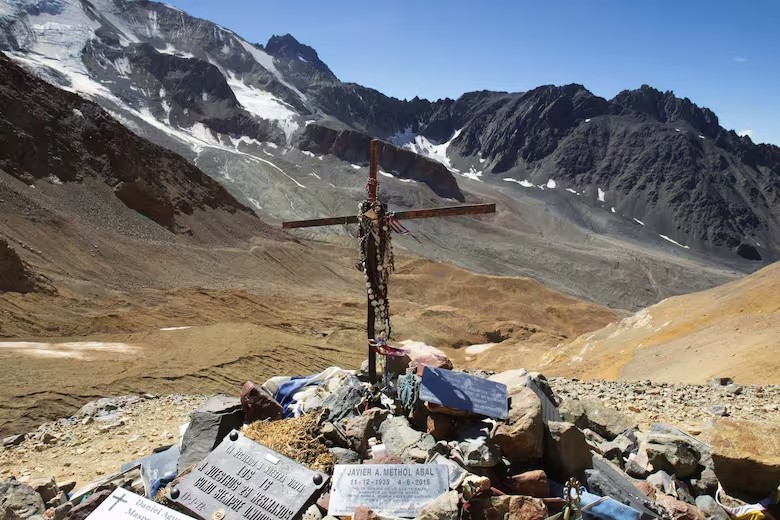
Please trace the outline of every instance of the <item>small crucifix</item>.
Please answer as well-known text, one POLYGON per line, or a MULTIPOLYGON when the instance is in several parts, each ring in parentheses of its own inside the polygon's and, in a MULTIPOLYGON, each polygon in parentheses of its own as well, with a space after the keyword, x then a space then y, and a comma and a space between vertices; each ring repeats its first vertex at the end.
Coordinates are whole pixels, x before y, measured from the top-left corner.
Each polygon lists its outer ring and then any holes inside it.
POLYGON ((126 494, 122 494, 122 496, 117 495, 108 497, 116 501, 110 506, 108 510, 111 511, 117 504, 121 502, 123 503, 127 503, 127 500, 124 498, 126 494))
POLYGON ((377 199, 378 139, 372 139, 370 147, 370 166, 367 186, 367 200, 361 203, 359 215, 283 222, 282 228, 287 229, 349 224, 360 224, 361 258, 357 267, 365 274, 367 293, 367 335, 369 343, 369 376, 372 383, 376 382, 376 342, 381 343, 390 337, 389 304, 387 297, 387 283, 389 274, 393 267, 393 258, 389 235, 392 231, 408 233, 398 220, 495 213, 495 204, 479 204, 410 210, 392 213, 377 199))

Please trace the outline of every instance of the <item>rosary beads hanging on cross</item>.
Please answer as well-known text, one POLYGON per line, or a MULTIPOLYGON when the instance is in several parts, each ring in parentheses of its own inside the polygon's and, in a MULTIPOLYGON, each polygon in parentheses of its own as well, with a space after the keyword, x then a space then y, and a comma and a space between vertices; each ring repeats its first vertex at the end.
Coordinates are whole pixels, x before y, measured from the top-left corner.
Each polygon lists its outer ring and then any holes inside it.
POLYGON ((392 250, 391 235, 393 231, 408 234, 408 230, 400 224, 399 220, 450 216, 495 213, 495 204, 479 204, 410 210, 392 213, 377 197, 378 181, 377 177, 379 158, 379 140, 373 139, 370 145, 370 160, 369 177, 366 185, 367 199, 359 204, 359 215, 284 222, 281 228, 288 229, 359 223, 360 255, 357 267, 364 273, 367 296, 367 329, 369 368, 369 377, 372 383, 377 382, 376 369, 376 347, 389 339, 391 334, 388 294, 388 280, 390 272, 394 269, 394 259, 392 250))

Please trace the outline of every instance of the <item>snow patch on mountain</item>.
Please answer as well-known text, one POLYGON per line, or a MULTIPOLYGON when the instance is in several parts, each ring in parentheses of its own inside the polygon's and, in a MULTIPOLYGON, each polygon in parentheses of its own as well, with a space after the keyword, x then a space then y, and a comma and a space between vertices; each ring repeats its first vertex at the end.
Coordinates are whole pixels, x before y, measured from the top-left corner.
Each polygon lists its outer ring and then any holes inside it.
POLYGON ((303 101, 307 101, 307 97, 299 90, 285 80, 274 64, 274 58, 265 52, 255 47, 248 42, 244 40, 239 36, 234 33, 239 43, 247 52, 251 54, 256 61, 264 68, 273 74, 279 82, 297 94, 303 101))
MULTIPOLYGON (((411 127, 406 127, 404 131, 390 136, 388 140, 397 146, 402 147, 441 163, 451 171, 455 173, 461 172, 453 167, 447 155, 447 150, 451 143, 459 136, 463 129, 456 130, 453 135, 448 141, 438 144, 432 142, 422 135, 414 134, 411 127)), ((467 173, 463 175, 469 176, 467 173)))
POLYGON ((238 101, 246 110, 260 118, 277 121, 288 139, 300 127, 296 121, 298 114, 288 105, 268 92, 251 87, 230 73, 226 76, 227 81, 238 101))
POLYGON ((507 182, 513 182, 518 184, 522 186, 523 187, 530 188, 534 187, 533 183, 527 180, 524 180, 520 181, 516 179, 512 178, 504 178, 503 180, 507 182))
POLYGON ((685 249, 689 249, 689 246, 684 245, 676 241, 665 235, 661 234, 658 234, 661 238, 678 246, 685 249))

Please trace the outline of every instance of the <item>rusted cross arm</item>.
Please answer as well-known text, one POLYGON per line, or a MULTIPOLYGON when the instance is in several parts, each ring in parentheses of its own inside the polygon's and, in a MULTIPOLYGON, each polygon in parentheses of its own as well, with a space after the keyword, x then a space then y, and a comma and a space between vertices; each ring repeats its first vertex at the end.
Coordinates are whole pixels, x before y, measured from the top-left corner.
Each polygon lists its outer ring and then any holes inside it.
MULTIPOLYGON (((496 208, 495 204, 475 204, 471 205, 453 206, 448 207, 417 209, 406 211, 395 212, 395 217, 400 220, 420 219, 425 218, 454 216, 459 215, 472 215, 494 213, 496 208)), ((283 222, 282 227, 284 229, 327 226, 330 225, 353 224, 357 223, 358 219, 356 215, 336 217, 295 221, 283 222)))

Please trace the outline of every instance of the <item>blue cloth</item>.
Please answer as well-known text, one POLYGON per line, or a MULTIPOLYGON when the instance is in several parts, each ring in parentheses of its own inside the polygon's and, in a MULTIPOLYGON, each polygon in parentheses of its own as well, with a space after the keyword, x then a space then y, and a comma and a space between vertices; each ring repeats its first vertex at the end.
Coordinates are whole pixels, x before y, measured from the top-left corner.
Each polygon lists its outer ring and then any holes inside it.
MULTIPOLYGON (((607 497, 604 501, 582 511, 584 520, 640 520, 640 512, 611 498, 607 497)), ((598 496, 588 492, 583 489, 580 496, 581 497, 580 504, 581 509, 589 504, 593 503, 602 498, 598 496)))
POLYGON ((176 478, 176 472, 166 475, 159 479, 153 481, 151 486, 149 499, 153 500, 156 496, 160 489, 166 486, 176 478))
POLYGON ((282 406, 282 413, 285 418, 293 417, 293 413, 290 407, 295 404, 294 395, 303 388, 310 385, 319 385, 319 382, 311 382, 317 376, 316 374, 309 376, 298 376, 294 377, 289 381, 280 385, 274 397, 277 402, 282 406))

